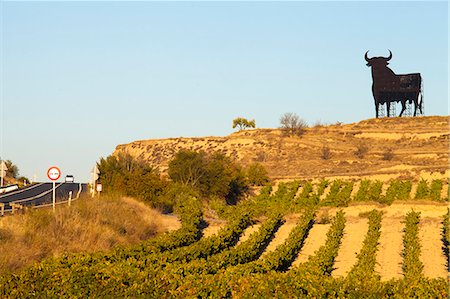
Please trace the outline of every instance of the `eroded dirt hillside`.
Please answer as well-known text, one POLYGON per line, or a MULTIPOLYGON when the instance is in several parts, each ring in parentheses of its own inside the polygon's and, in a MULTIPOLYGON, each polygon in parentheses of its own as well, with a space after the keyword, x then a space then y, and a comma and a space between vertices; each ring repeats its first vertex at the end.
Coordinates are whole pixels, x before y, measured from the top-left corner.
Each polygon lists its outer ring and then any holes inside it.
POLYGON ((244 165, 258 161, 266 167, 271 177, 275 179, 310 178, 335 177, 343 176, 351 178, 368 176, 383 180, 394 177, 416 178, 421 172, 440 177, 448 176, 449 160, 449 116, 431 116, 429 117, 417 117, 370 119, 351 124, 338 124, 308 128, 301 137, 287 137, 278 129, 260 129, 240 131, 224 137, 179 138, 144 140, 117 146, 114 153, 125 152, 148 161, 151 165, 156 166, 164 173, 175 153, 182 149, 212 152, 222 152, 244 165), (367 146, 367 153, 359 156, 354 152, 367 146), (324 147, 331 151, 328 159, 324 158, 324 147))

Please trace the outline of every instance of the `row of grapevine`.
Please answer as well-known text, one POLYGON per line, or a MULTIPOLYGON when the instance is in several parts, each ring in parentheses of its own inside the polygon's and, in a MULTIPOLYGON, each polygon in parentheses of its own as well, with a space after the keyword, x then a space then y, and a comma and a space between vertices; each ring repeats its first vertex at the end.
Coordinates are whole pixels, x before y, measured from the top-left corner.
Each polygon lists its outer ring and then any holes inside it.
POLYGON ((444 252, 446 257, 447 265, 448 272, 450 272, 450 209, 447 209, 447 213, 443 216, 443 222, 442 220, 443 225, 442 236, 443 245, 442 248, 444 252))
POLYGON ((343 211, 339 211, 336 215, 328 232, 327 233, 327 239, 325 244, 319 248, 315 255, 311 256, 305 264, 301 264, 297 267, 292 269, 298 272, 306 272, 310 274, 323 276, 324 275, 328 276, 332 273, 334 261, 337 255, 340 243, 344 232, 345 224, 345 219, 343 211))
MULTIPOLYGON (((342 212, 337 214, 327 235, 327 241, 309 261, 286 272, 300 250, 305 237, 305 232, 312 223, 308 220, 312 215, 308 210, 298 225, 291 233, 287 241, 265 257, 257 261, 223 270, 215 275, 202 275, 187 277, 184 284, 174 291, 175 297, 188 297, 197 296, 198 298, 213 297, 241 297, 241 293, 244 287, 244 297, 261 297, 252 292, 260 285, 264 284, 276 277, 284 276, 287 273, 301 281, 305 276, 312 277, 318 282, 323 275, 328 277, 331 272, 335 257, 336 257, 345 224, 345 219, 342 212), (245 281, 253 281, 249 286, 245 281), (262 280, 258 283, 256 278, 262 280)), ((286 287, 282 284, 273 288, 274 290, 286 287)))
POLYGON ((419 259, 420 255, 420 250, 419 229, 420 213, 412 211, 407 214, 406 218, 405 229, 405 233, 403 243, 404 248, 403 253, 403 263, 402 267, 404 275, 407 280, 417 279, 422 277, 423 266, 419 259))
POLYGON ((190 245, 161 252, 140 252, 133 248, 128 253, 126 248, 122 249, 119 254, 112 255, 96 254, 75 255, 68 258, 67 256, 57 259, 52 259, 39 264, 34 267, 30 268, 18 275, 10 275, 0 278, 2 287, 0 291, 0 297, 6 295, 18 297, 25 297, 35 293, 39 297, 71 296, 80 297, 102 296, 111 295, 115 292, 123 291, 129 286, 134 285, 129 290, 142 290, 141 281, 147 281, 150 285, 155 284, 156 273, 174 261, 184 262, 200 258, 204 258, 217 253, 236 244, 240 235, 250 222, 249 216, 244 214, 240 216, 237 214, 237 220, 224 229, 216 236, 203 239, 190 245))
MULTIPOLYGON (((354 196, 351 196, 354 185, 352 181, 343 181, 339 179, 332 181, 330 186, 328 181, 324 180, 319 183, 317 187, 322 193, 328 184, 331 188, 320 204, 324 206, 333 206, 342 207, 347 206, 351 201, 356 202, 373 201, 390 205, 393 201, 398 200, 423 199, 437 201, 445 201, 449 198, 441 198, 441 191, 444 186, 442 180, 438 179, 432 180, 429 184, 427 180, 422 180, 418 183, 416 193, 411 195, 412 185, 412 181, 393 180, 389 185, 386 191, 386 194, 382 194, 383 182, 379 181, 373 181, 365 179, 360 181, 359 188, 354 196)), ((312 193, 313 187, 311 182, 303 182, 304 191, 298 197, 299 201, 306 205, 318 203, 317 194, 312 193)))
POLYGON ((171 271, 182 272, 182 276, 190 275, 195 273, 216 274, 220 269, 236 265, 250 262, 259 258, 262 253, 272 239, 276 231, 283 224, 283 219, 281 215, 275 215, 275 216, 265 221, 258 231, 253 234, 244 242, 233 248, 211 256, 205 259, 198 259, 186 264, 174 264, 164 269, 164 271, 171 271))
POLYGON ((328 206, 335 206, 342 207, 347 206, 350 201, 351 197, 351 193, 353 188, 354 182, 349 181, 334 180, 330 188, 330 192, 327 195, 323 202, 321 202, 321 205, 328 206))
POLYGON ((301 218, 295 227, 290 233, 286 241, 275 249, 259 260, 239 266, 236 268, 231 267, 227 271, 233 272, 237 271, 240 273, 263 273, 271 270, 282 271, 287 270, 298 254, 298 253, 303 245, 309 231, 312 226, 315 213, 315 209, 307 209, 303 214, 301 218))
POLYGON ((345 279, 345 288, 349 291, 348 296, 363 298, 369 297, 378 291, 375 287, 379 284, 380 276, 375 271, 377 247, 381 232, 380 230, 381 226, 382 212, 373 209, 369 214, 369 227, 361 249, 357 256, 357 260, 345 279))

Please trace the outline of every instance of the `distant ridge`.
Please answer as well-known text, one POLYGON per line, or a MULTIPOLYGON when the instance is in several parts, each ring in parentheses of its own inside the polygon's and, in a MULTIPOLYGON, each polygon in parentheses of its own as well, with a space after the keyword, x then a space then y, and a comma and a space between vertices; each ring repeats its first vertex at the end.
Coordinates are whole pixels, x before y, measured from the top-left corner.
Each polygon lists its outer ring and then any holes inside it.
POLYGON ((280 129, 259 129, 239 131, 228 136, 220 137, 172 138, 135 141, 128 144, 118 145, 113 154, 124 152, 143 159, 153 166, 158 167, 163 174, 166 172, 169 162, 180 149, 211 152, 222 152, 243 165, 258 162, 264 165, 272 178, 279 179, 341 177, 362 177, 366 176, 382 180, 398 177, 417 178, 425 173, 429 176, 443 178, 449 175, 449 144, 450 129, 448 116, 428 116, 426 117, 413 117, 370 119, 350 124, 339 124, 309 127, 302 137, 286 137, 280 129), (363 144, 369 149, 363 158, 358 158, 354 153, 363 144), (331 157, 325 161, 322 156, 324 146, 331 150, 331 157), (392 158, 387 160, 385 156, 388 149, 392 150, 392 158))

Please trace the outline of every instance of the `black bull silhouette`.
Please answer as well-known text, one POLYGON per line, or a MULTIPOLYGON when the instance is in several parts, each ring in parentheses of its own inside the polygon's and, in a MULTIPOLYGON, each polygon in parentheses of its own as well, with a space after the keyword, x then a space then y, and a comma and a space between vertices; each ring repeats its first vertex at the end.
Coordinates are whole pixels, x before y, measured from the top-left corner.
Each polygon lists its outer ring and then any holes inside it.
POLYGON ((409 103, 414 102, 414 117, 417 113, 417 107, 422 115, 422 98, 421 83, 422 81, 420 73, 397 75, 387 66, 389 61, 392 57, 392 53, 389 49, 390 54, 388 58, 382 57, 378 57, 368 58, 368 50, 365 54, 365 59, 367 62, 367 66, 372 68, 372 77, 373 81, 372 90, 373 96, 375 101, 376 117, 379 118, 379 105, 386 103, 387 109, 387 115, 389 118, 390 104, 394 102, 401 102, 402 106, 401 112, 399 116, 402 116, 406 108, 406 104, 409 100, 409 103), (419 101, 419 96, 421 97, 420 102, 419 101))

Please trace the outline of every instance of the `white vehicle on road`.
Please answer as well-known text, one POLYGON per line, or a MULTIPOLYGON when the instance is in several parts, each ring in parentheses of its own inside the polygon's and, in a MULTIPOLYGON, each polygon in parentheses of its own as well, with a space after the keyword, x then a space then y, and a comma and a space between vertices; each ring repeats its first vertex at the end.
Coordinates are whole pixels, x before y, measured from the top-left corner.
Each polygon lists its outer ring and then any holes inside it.
POLYGON ((72 175, 66 175, 65 180, 66 183, 73 183, 74 181, 74 176, 72 175))

